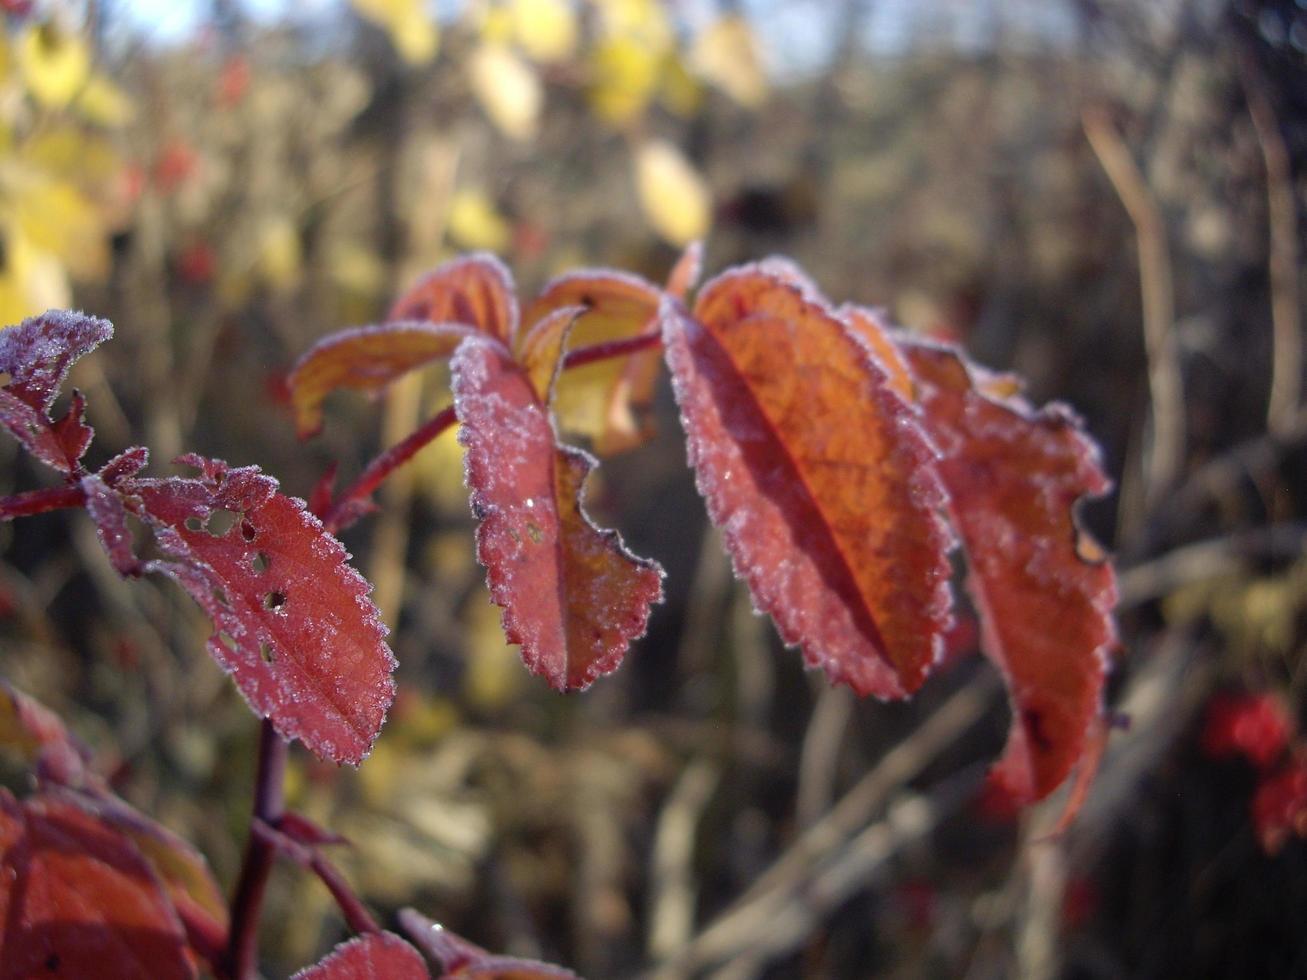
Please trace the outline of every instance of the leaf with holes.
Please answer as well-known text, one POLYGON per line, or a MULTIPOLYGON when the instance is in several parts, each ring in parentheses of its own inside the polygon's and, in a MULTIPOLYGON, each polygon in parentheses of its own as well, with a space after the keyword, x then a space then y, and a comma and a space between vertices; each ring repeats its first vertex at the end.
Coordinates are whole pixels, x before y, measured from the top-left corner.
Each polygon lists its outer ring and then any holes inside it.
POLYGON ((362 935, 341 944, 320 962, 295 974, 292 980, 429 980, 430 975, 422 956, 410 945, 401 938, 391 933, 382 932, 362 935))
POLYGON ((394 696, 393 661, 367 582, 347 564, 347 552, 299 502, 276 492, 276 481, 252 467, 230 469, 222 462, 188 455, 180 460, 201 470, 201 478, 137 479, 119 485, 137 512, 150 524, 167 559, 147 563, 144 570, 162 572, 176 579, 206 611, 216 627, 208 650, 233 679, 256 713, 269 718, 283 737, 298 738, 323 759, 357 765, 368 754, 394 696))
POLYGON ((512 275, 498 258, 488 253, 474 253, 443 264, 406 291, 392 307, 387 317, 389 321, 412 320, 461 324, 472 327, 509 345, 515 341, 519 322, 519 312, 512 275))
POLYGON ((66 413, 55 422, 48 415, 71 364, 111 337, 114 329, 108 321, 69 311, 54 310, 26 320, 20 325, 0 330, 0 374, 9 378, 0 391, 0 421, 26 449, 43 462, 65 475, 75 473, 94 433, 84 421, 85 400, 75 391, 66 413))
POLYGON ((149 864, 128 839, 73 803, 45 793, 20 803, 6 790, 0 789, 0 952, 0 976, 12 978, 46 976, 95 977, 104 980, 166 980, 195 977, 182 925, 149 864))
POLYGON ((475 332, 472 328, 456 324, 405 321, 344 330, 324 338, 307 351, 296 363, 286 378, 300 438, 309 438, 321 430, 323 415, 322 405, 327 395, 340 388, 369 392, 378 392, 406 373, 436 361, 448 358, 465 337, 475 332))
POLYGON ((509 642, 521 644, 525 665, 561 691, 585 688, 598 676, 615 670, 631 640, 643 635, 652 603, 661 600, 661 570, 656 563, 629 554, 616 531, 596 529, 580 506, 581 487, 595 461, 579 450, 557 444, 548 413, 526 373, 503 346, 486 338, 471 338, 461 346, 451 362, 455 401, 473 509, 478 518, 477 557, 486 570, 492 600, 504 609, 503 622, 509 642))
POLYGON ((1077 525, 1075 509, 1080 500, 1105 493, 1111 485, 1101 468, 1097 447, 1083 432, 1079 418, 1057 403, 1036 411, 1019 398, 996 398, 982 391, 981 383, 996 377, 971 369, 958 351, 922 342, 905 342, 903 348, 916 378, 928 429, 942 453, 939 469, 951 499, 951 511, 969 562, 968 588, 981 615, 982 648, 1004 674, 1015 717, 1004 754, 992 773, 993 782, 1019 805, 1045 797, 1060 784, 1090 746, 1089 733, 1100 714, 1108 654, 1117 640, 1111 612, 1116 600, 1115 575, 1103 552, 1077 525))
POLYGON ((944 503, 931 448, 914 412, 901 398, 865 344, 808 289, 762 264, 730 271, 703 287, 691 318, 678 304, 664 304, 662 320, 666 354, 699 488, 714 524, 720 528, 737 573, 748 583, 758 607, 772 616, 785 643, 800 646, 807 662, 862 694, 901 698, 917 689, 938 657, 949 622, 950 534, 939 513, 944 503))
POLYGON ((460 978, 464 980, 579 980, 578 975, 567 969, 538 961, 498 955, 494 954, 454 933, 412 909, 403 909, 399 914, 400 923, 414 943, 442 966, 441 980, 460 978))
MULTIPOLYGON (((638 446, 652 435, 649 410, 660 365, 657 351, 642 351, 624 358, 609 359, 569 369, 559 382, 554 402, 561 430, 589 437, 596 452, 607 455, 638 446)), ((639 277, 611 270, 584 270, 567 274, 549 282, 528 310, 524 322, 535 325, 560 308, 580 307, 586 310, 573 327, 569 341, 572 349, 633 337, 657 328, 657 312, 662 293, 655 285, 639 277)), ((682 270, 680 277, 687 280, 691 270, 682 270)))

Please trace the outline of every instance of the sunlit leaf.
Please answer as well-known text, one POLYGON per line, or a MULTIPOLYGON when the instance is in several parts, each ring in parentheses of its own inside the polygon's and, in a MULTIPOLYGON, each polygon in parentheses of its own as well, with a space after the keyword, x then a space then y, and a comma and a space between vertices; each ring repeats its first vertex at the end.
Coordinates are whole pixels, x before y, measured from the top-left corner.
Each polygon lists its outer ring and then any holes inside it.
POLYGON ((6 790, 0 789, 0 952, 4 977, 93 977, 105 980, 166 980, 195 977, 181 923, 147 861, 126 837, 74 804, 53 795, 40 795, 20 803, 6 790))
POLYGON ((39 103, 52 108, 64 108, 86 83, 90 72, 90 54, 85 43, 81 38, 62 29, 52 21, 26 28, 18 40, 18 61, 27 89, 39 103))
POLYGON ((1081 556, 1090 539, 1076 524, 1075 507, 1080 500, 1105 493, 1111 485, 1101 468, 1097 447, 1082 431, 1079 419, 1061 404, 1036 411, 1019 399, 997 400, 978 391, 971 370, 956 350, 911 341, 903 346, 921 394, 927 427, 942 454, 939 467, 969 562, 968 588, 981 615, 981 646, 1002 672, 1008 685, 1014 718, 1005 752, 991 776, 1018 805, 1046 796, 1062 782, 1086 750, 1088 731, 1100 713, 1108 655, 1117 640, 1111 613, 1116 600, 1115 575, 1109 562, 1088 562, 1081 556))
POLYGON ((117 86, 103 75, 92 74, 77 97, 76 108, 81 115, 91 122, 107 127, 120 127, 132 121, 135 115, 135 107, 131 99, 117 86))
POLYGON ((561 364, 562 355, 570 332, 578 317, 586 311, 584 307, 562 307, 551 312, 536 322, 522 337, 517 354, 517 359, 529 380, 538 400, 545 405, 549 405, 561 364))
POLYGON ((510 0, 513 38, 522 51, 535 61, 548 63, 562 61, 570 57, 576 48, 578 31, 576 10, 570 0, 510 0))
POLYGON ((427 63, 436 55, 439 39, 437 25, 427 13, 423 0, 351 0, 354 9, 362 16, 385 30, 396 50, 405 61, 414 65, 427 63))
POLYGON ((491 200, 482 190, 471 188, 464 188, 455 192, 450 200, 447 224, 450 238, 461 247, 499 252, 507 248, 512 238, 512 231, 506 219, 500 214, 491 200))
MULTIPOLYGON (((653 433, 648 411, 661 365, 657 350, 572 368, 559 377, 553 405, 562 430, 581 434, 591 439, 596 452, 606 455, 639 445, 653 433)), ((576 306, 586 309, 569 334, 571 349, 632 337, 657 327, 656 318, 661 292, 656 286, 637 276, 612 270, 596 269, 569 273, 550 281, 527 310, 525 322, 535 323, 557 309, 576 306)))
POLYGON ((880 368, 888 377, 891 387, 908 403, 916 400, 916 390, 911 371, 903 354, 883 319, 873 310, 853 305, 844 305, 838 312, 859 338, 865 341, 880 368))
POLYGON ((578 975, 569 970, 539 961, 496 955, 476 945, 411 909, 403 909, 399 916, 402 927, 416 945, 442 964, 442 978, 469 980, 569 980, 579 980, 578 975))
POLYGON ((425 320, 436 323, 456 323, 473 327, 508 344, 512 343, 518 328, 519 312, 512 275, 496 257, 488 253, 477 253, 455 259, 440 266, 402 294, 388 313, 388 320, 425 320))
POLYGON ((556 444, 549 415, 525 373, 501 344, 476 336, 464 342, 451 362, 455 400, 473 509, 478 518, 477 555, 485 568, 492 599, 504 609, 503 621, 508 641, 521 644, 524 663, 560 691, 580 689, 618 666, 630 641, 644 633, 651 604, 661 599, 661 569, 653 562, 636 558, 625 549, 617 532, 597 529, 580 508, 582 482, 595 463, 586 453, 556 444))
POLYGON ((347 552, 298 501, 276 493, 276 482, 253 467, 230 469, 221 462, 191 456, 181 460, 202 470, 201 478, 135 479, 119 484, 139 505, 167 559, 147 562, 144 570, 166 573, 180 583, 213 620, 215 631, 207 646, 217 662, 229 673, 257 715, 269 717, 282 737, 301 739, 310 750, 328 761, 358 764, 367 754, 380 729, 394 694, 394 661, 365 580, 346 563, 347 552), (229 528, 215 523, 225 516, 232 520, 229 528))
POLYGON ((696 38, 689 57, 689 63, 693 70, 745 107, 756 108, 767 98, 768 86, 757 42, 749 23, 743 14, 733 12, 723 15, 699 34, 696 38))
POLYGON ((651 101, 658 87, 663 56, 635 38, 619 36, 602 40, 594 45, 590 54, 590 82, 587 93, 590 104, 596 115, 610 123, 625 124, 639 115, 651 101))
POLYGON ((110 322, 81 314, 53 309, 43 315, 26 320, 19 326, 0 331, 0 375, 8 375, 7 383, 0 390, 0 421, 28 451, 51 467, 68 475, 76 471, 94 432, 82 421, 84 402, 76 395, 65 414, 58 422, 50 420, 49 413, 70 365, 113 335, 110 322))
POLYGON ((408 372, 451 355, 463 338, 475 332, 474 327, 421 321, 401 321, 341 331, 324 338, 303 354, 286 379, 295 413, 297 431, 301 438, 312 436, 321 429, 323 413, 322 404, 328 394, 343 387, 361 391, 379 391, 408 372))
POLYGON ((48 309, 68 307, 70 300, 71 290, 66 269, 56 256, 35 246, 26 235, 19 223, 11 219, 0 221, 0 324, 10 324, 48 309))
POLYGON ((396 935, 389 933, 368 933, 341 944, 319 963, 295 974, 293 980, 428 980, 430 975, 422 957, 412 946, 396 935))
POLYGON ((650 139, 639 145, 635 152, 635 178, 639 203, 652 228, 663 238, 673 245, 684 246, 706 234, 711 220, 711 195, 705 180, 673 144, 661 139, 650 139))
POLYGON ((670 301, 663 307, 663 336, 697 483, 740 576, 749 584, 757 607, 773 616, 784 642, 802 647, 806 661, 863 694, 900 698, 919 687, 942 649, 942 636, 949 623, 950 536, 938 513, 945 500, 933 467, 933 453, 915 417, 861 343, 837 317, 797 287, 755 266, 722 274, 701 290, 692 318, 670 301))
POLYGON ((534 138, 544 99, 543 89, 538 75, 531 65, 506 46, 498 44, 482 44, 470 55, 468 66, 470 84, 474 95, 494 124, 506 135, 513 139, 524 141, 534 138))

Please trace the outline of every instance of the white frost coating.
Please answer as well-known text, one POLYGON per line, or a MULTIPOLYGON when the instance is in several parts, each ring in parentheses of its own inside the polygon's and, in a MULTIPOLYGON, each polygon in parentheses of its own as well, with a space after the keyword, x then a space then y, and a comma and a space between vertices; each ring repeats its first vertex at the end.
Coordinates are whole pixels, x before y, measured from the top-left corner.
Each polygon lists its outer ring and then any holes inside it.
POLYGON ((37 396, 37 400, 23 399, 42 412, 48 412, 70 367, 75 361, 113 336, 113 325, 108 321, 76 311, 52 310, 44 314, 26 319, 19 325, 0 330, 0 370, 10 375, 9 390, 16 392, 25 388, 37 396))
MULTIPOLYGON (((403 295, 407 295, 441 279, 458 273, 467 266, 489 267, 502 288, 507 308, 509 321, 505 326, 507 334, 502 340, 511 345, 519 328, 520 312, 516 292, 516 286, 511 272, 497 256, 490 252, 478 251, 458 257, 442 264, 416 281, 403 295)), ((474 328, 481 328, 476 324, 466 324, 474 328)))

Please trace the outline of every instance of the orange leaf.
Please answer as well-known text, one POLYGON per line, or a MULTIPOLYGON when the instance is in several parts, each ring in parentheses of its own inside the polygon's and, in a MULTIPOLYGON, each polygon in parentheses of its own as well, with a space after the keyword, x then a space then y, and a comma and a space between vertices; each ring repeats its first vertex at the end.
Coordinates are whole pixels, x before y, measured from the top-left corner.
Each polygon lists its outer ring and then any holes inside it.
POLYGON ((319 963, 295 974, 292 980, 429 980, 430 975, 422 957, 411 945, 392 933, 383 932, 362 935, 341 944, 319 963))
POLYGON ((785 643, 801 646, 807 662, 860 693, 901 698, 919 687, 942 649, 942 636, 949 623, 949 532, 939 514, 945 500, 933 467, 933 453, 913 411, 894 391, 886 374, 845 324, 818 301, 813 290, 764 264, 732 270, 703 287, 692 318, 671 302, 663 307, 664 343, 698 485, 740 575, 749 585, 757 606, 772 616, 785 643))
POLYGON ((527 375, 501 344, 476 336, 463 342, 451 363, 459 437, 466 450, 467 481, 478 520, 477 555, 486 570, 492 599, 504 609, 503 621, 508 641, 520 644, 525 665, 560 691, 580 689, 618 666, 630 641, 644 633, 651 604, 661 599, 661 570, 656 563, 631 556, 615 531, 596 529, 580 506, 581 487, 594 462, 588 454, 556 443, 549 415, 527 375))
POLYGON ((474 328, 455 324, 407 321, 344 330, 323 338, 301 356, 286 379, 296 419, 297 432, 301 438, 309 438, 321 430, 323 416, 322 405, 326 396, 339 387, 372 392, 382 389, 407 372, 451 355, 463 338, 475 332, 474 328))
POLYGON ((126 837, 74 804, 46 794, 19 803, 7 790, 0 789, 0 962, 5 977, 65 976, 101 978, 105 980, 165 980, 194 977, 181 923, 146 861, 126 837))
POLYGON ((586 311, 583 307, 563 307, 549 313, 533 325, 521 340, 518 359, 529 378, 537 397, 542 404, 549 405, 560 369, 562 354, 570 332, 578 317, 586 311))
POLYGON ((512 275, 499 259, 488 253, 474 253, 443 264, 406 291, 392 307, 387 317, 387 321, 424 320, 437 323, 455 323, 473 327, 512 346, 519 324, 519 312, 512 275))
POLYGON ((867 343, 879 366, 889 378, 889 383, 904 401, 911 403, 916 400, 915 387, 910 369, 900 349, 892 338, 890 329, 875 311, 847 303, 838 312, 854 333, 867 343))
POLYGON ((1086 752, 1089 731, 1099 716, 1108 655, 1117 638, 1111 612, 1116 600, 1116 580, 1110 563, 1086 561, 1081 555, 1102 552, 1076 524, 1075 507, 1082 498, 1101 495, 1110 488, 1093 442, 1082 432, 1080 419, 1059 403, 1037 411, 1018 398, 999 400, 984 393, 977 376, 957 351, 923 342, 907 342, 903 348, 916 377, 928 428, 943 455, 938 468, 951 498, 951 510, 970 563, 968 587, 982 618, 982 648, 1005 675, 1015 716, 1005 752, 991 774, 996 785, 1020 805, 1048 796, 1064 779, 1086 752))
MULTIPOLYGON (((638 446, 647 440, 652 430, 647 416, 659 370, 657 351, 646 351, 628 357, 602 361, 569 370, 559 379, 554 404, 561 430, 589 436, 597 453, 607 455, 638 446)), ((559 308, 577 306, 587 309, 570 332, 571 349, 632 337, 656 328, 656 316, 662 293, 656 286, 640 277, 612 270, 582 270, 551 280, 529 308, 525 322, 535 323, 559 308)))

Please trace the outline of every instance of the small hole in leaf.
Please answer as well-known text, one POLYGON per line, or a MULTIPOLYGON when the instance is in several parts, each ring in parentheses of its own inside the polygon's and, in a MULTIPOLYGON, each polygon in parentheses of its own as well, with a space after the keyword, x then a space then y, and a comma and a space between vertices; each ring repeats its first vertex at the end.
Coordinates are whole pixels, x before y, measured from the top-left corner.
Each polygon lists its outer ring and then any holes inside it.
POLYGON ((206 530, 215 537, 220 537, 226 534, 236 523, 242 515, 227 510, 219 509, 212 512, 205 525, 206 530))
POLYGON ((222 631, 217 634, 219 642, 233 653, 238 651, 238 645, 235 639, 229 633, 222 631))
POLYGON ((260 644, 260 655, 266 664, 272 664, 275 659, 275 653, 271 644, 263 640, 260 644))
POLYGON ((220 588, 216 587, 212 589, 212 595, 215 601, 225 608, 231 609, 230 601, 224 591, 220 588))
POLYGON ((537 544, 541 542, 543 535, 541 528, 532 522, 527 522, 527 532, 532 542, 537 544))
POLYGON ((184 524, 185 528, 190 531, 195 532, 202 530, 203 524, 199 518, 193 516, 185 519, 184 524))
POLYGON ((252 542, 255 538, 257 534, 257 530, 253 524, 247 520, 241 521, 241 532, 242 536, 246 542, 252 542))
POLYGON ((272 591, 265 594, 263 601, 264 608, 270 610, 276 610, 282 608, 285 604, 287 600, 286 594, 279 591, 272 591))
POLYGON ((29 436, 35 437, 38 436, 40 430, 38 428, 35 424, 30 422, 25 425, 29 436))
POLYGON ((265 552, 259 551, 255 555, 251 560, 251 567, 253 571, 260 574, 266 572, 270 566, 271 562, 270 558, 265 552))

